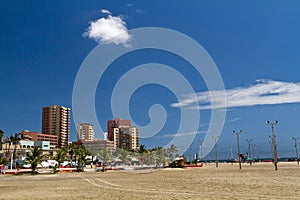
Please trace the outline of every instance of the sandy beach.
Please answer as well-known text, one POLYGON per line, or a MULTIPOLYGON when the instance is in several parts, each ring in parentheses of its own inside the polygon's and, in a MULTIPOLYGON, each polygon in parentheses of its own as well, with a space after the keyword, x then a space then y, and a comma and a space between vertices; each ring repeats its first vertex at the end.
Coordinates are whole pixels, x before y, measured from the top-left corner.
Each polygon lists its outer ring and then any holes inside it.
POLYGON ((231 165, 231 164, 220 163, 217 169, 214 164, 206 164, 203 168, 191 169, 173 169, 122 171, 92 172, 76 173, 60 173, 51 175, 24 175, 20 176, 4 175, 0 175, 0 199, 300 199, 300 166, 295 163, 285 163, 283 162, 278 164, 279 170, 275 171, 272 163, 257 163, 252 166, 243 163, 242 170, 238 170, 238 164, 231 165))

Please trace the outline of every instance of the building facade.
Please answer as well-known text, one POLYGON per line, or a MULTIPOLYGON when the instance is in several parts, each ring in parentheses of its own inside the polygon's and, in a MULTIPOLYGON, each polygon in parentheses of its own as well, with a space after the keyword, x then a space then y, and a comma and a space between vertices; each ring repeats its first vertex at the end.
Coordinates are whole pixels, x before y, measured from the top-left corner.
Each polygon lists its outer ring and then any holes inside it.
POLYGON ((108 140, 113 141, 114 139, 114 128, 119 128, 119 126, 131 126, 131 122, 130 120, 126 120, 118 118, 114 118, 113 120, 108 120, 107 125, 108 125, 107 128, 107 138, 108 140))
POLYGON ((68 146, 70 131, 70 108, 66 108, 62 106, 52 105, 54 106, 47 107, 43 107, 42 114, 42 133, 45 134, 55 135, 58 136, 58 148, 66 147, 68 146))
POLYGON ((26 130, 24 130, 23 132, 22 130, 21 136, 22 140, 35 141, 49 141, 50 145, 49 147, 50 149, 54 149, 58 148, 58 136, 54 135, 47 134, 43 134, 36 132, 30 132, 26 130))
POLYGON ((135 149, 134 150, 139 148, 139 135, 138 128, 136 127, 131 127, 131 149, 135 149))
POLYGON ((131 124, 130 120, 121 120, 120 118, 116 118, 108 121, 108 140, 113 141, 114 145, 119 148, 126 149, 137 149, 139 145, 139 135, 138 128, 136 127, 132 127, 131 124))
POLYGON ((77 140, 86 141, 94 141, 95 139, 94 126, 91 124, 85 123, 81 123, 77 125, 77 140))
POLYGON ((72 142, 73 144, 78 145, 84 144, 85 145, 87 149, 91 150, 95 150, 108 149, 106 150, 113 152, 111 151, 115 151, 115 147, 113 141, 97 139, 93 141, 85 141, 79 140, 75 142, 72 142))
POLYGON ((20 140, 19 143, 20 149, 32 149, 37 146, 38 147, 39 147, 44 151, 50 150, 50 142, 48 141, 36 141, 24 140, 20 140))
POLYGON ((24 140, 20 140, 18 144, 14 145, 6 142, 2 143, 2 149, 0 152, 0 156, 2 156, 11 159, 13 155, 14 149, 16 149, 16 159, 19 160, 24 160, 26 156, 27 153, 35 147, 37 146, 41 148, 43 152, 44 155, 49 155, 53 156, 53 152, 55 152, 55 150, 51 150, 50 147, 50 142, 48 141, 40 141, 24 140))

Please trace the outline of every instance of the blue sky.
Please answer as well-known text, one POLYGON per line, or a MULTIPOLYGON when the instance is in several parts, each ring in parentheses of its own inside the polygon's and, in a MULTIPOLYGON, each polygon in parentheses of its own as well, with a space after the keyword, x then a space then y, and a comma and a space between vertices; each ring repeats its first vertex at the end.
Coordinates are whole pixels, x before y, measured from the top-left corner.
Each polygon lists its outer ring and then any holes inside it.
MULTIPOLYGON (((91 1, 87 3, 82 1, 32 1, 22 2, 16 1, 2 2, 0 16, 0 54, 1 66, 0 80, 1 102, 0 127, 7 135, 25 129, 36 131, 41 131, 41 107, 55 104, 72 107, 72 92, 76 75, 84 59, 99 44, 87 35, 83 36, 92 21, 116 17, 124 22, 125 31, 142 27, 161 27, 176 30, 192 38, 204 47, 216 64, 224 81, 229 106, 226 117, 226 122, 219 141, 220 152, 225 158, 231 145, 236 154, 236 138, 231 134, 233 130, 244 130, 241 137, 242 153, 247 151, 246 138, 252 138, 254 143, 259 145, 261 157, 269 157, 271 153, 268 138, 272 128, 264 124, 266 120, 278 120, 279 124, 275 127, 278 143, 278 155, 283 156, 294 156, 293 136, 300 136, 299 106, 300 63, 299 54, 300 50, 299 1, 221 1, 170 1, 91 1), (102 8, 110 12, 102 12, 102 8)), ((129 53, 115 61, 106 71, 104 78, 100 80, 95 98, 97 115, 102 127, 106 128, 106 120, 112 118, 109 102, 114 84, 125 72, 140 64, 157 62, 173 67, 186 77, 192 84, 199 97, 207 97, 207 88, 204 81, 196 75, 187 62, 170 53, 157 50, 143 50, 129 53)), ((149 124, 148 109, 151 105, 159 103, 164 106, 168 114, 166 125, 158 135, 141 141, 148 147, 165 144, 170 139, 166 136, 177 131, 181 111, 173 103, 178 102, 173 94, 166 88, 156 85, 146 85, 137 90, 131 98, 130 111, 133 119, 139 127, 149 124)), ((197 140, 204 137, 211 114, 209 109, 202 107, 199 134, 195 135, 194 151, 198 151, 197 140)), ((75 124, 71 122, 71 139, 75 141, 76 135, 75 124)), ((120 46, 128 40, 121 38, 120 46)), ((205 99, 199 102, 206 104, 205 99)))

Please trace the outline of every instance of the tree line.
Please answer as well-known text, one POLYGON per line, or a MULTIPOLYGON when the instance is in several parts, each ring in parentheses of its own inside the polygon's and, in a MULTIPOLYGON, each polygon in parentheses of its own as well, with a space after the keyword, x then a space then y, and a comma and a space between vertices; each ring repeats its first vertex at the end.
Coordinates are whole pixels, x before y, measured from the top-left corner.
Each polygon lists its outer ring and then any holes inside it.
MULTIPOLYGON (((138 149, 134 150, 124 149, 114 149, 100 148, 96 146, 91 147, 89 146, 81 145, 69 144, 67 148, 59 148, 54 156, 50 156, 49 154, 44 154, 42 149, 38 147, 31 148, 26 154, 26 163, 31 164, 32 172, 36 174, 36 169, 38 165, 42 163, 42 161, 49 159, 53 159, 57 161, 57 164, 53 168, 53 172, 56 173, 58 169, 65 161, 69 161, 71 164, 74 163, 77 171, 83 171, 83 167, 87 162, 87 156, 91 156, 93 158, 89 161, 92 162, 97 158, 96 161, 101 162, 103 169, 108 163, 112 164, 113 160, 116 160, 118 163, 123 165, 137 161, 141 166, 146 165, 152 165, 159 166, 163 165, 165 160, 173 161, 176 156, 178 151, 176 146, 172 145, 165 149, 162 147, 156 147, 149 149, 146 148, 146 146, 141 144, 138 149)), ((21 139, 21 133, 14 133, 16 134, 7 137, 4 141, 9 146, 4 153, 5 157, 0 157, 0 164, 5 164, 9 162, 7 158, 10 153, 11 145, 15 146, 14 147, 11 159, 16 162, 16 156, 17 146, 21 139)), ((3 142, 4 132, 0 129, 0 150, 2 150, 2 146, 3 142)))

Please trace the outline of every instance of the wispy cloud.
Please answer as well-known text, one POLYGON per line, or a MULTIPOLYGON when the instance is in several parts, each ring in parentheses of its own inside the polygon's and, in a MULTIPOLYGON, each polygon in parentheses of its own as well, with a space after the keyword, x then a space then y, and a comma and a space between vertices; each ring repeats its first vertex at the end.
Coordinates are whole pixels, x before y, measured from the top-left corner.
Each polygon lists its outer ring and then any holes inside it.
POLYGON ((126 47, 130 47, 129 40, 130 42, 131 36, 129 33, 127 28, 126 23, 122 18, 121 16, 112 16, 111 12, 107 10, 103 9, 102 8, 101 12, 108 15, 107 17, 103 17, 91 22, 89 26, 84 33, 83 36, 92 39, 94 39, 96 42, 104 44, 108 44, 112 43, 117 45, 121 44, 125 46, 126 47))
POLYGON ((230 89, 225 90, 226 99, 224 99, 223 91, 209 91, 201 92, 197 93, 197 98, 193 98, 188 95, 183 101, 171 104, 172 107, 181 107, 191 109, 207 109, 224 108, 224 101, 226 101, 226 108, 230 108, 247 106, 264 105, 282 104, 291 103, 300 103, 300 83, 287 82, 261 79, 255 82, 254 84, 247 87, 241 87, 230 89), (199 106, 195 107, 190 106, 195 103, 199 103, 199 106), (212 102, 211 96, 215 97, 212 102))
POLYGON ((242 118, 236 118, 228 120, 227 119, 227 123, 230 123, 242 120, 242 118))
POLYGON ((139 13, 143 13, 144 11, 140 9, 136 9, 136 12, 139 13))
POLYGON ((179 137, 192 136, 190 135, 204 134, 207 132, 205 131, 194 131, 192 132, 180 133, 166 134, 159 136, 153 136, 156 138, 168 138, 179 137))
POLYGON ((107 14, 111 15, 112 14, 109 10, 103 9, 101 9, 101 11, 103 14, 107 14))

